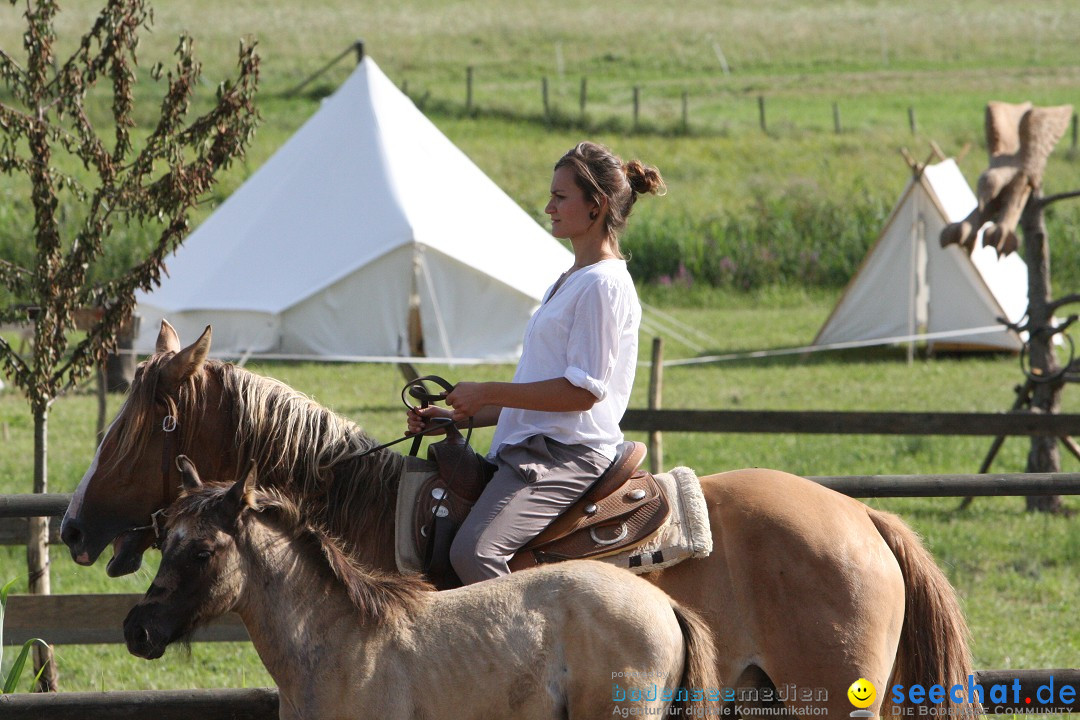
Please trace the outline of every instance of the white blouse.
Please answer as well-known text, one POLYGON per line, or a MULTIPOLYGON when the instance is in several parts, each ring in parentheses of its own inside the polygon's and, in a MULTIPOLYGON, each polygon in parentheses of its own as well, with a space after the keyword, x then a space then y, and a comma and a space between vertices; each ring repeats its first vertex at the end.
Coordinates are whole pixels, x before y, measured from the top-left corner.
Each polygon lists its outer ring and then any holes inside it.
POLYGON ((505 444, 514 444, 538 433, 565 444, 582 444, 612 459, 623 436, 618 424, 628 405, 636 369, 641 308, 625 261, 611 258, 583 268, 568 276, 552 295, 553 285, 545 294, 544 301, 531 318, 525 332, 522 355, 513 378, 514 382, 533 382, 563 377, 576 386, 589 390, 598 400, 590 410, 579 412, 551 412, 503 408, 493 437, 491 457, 505 444))

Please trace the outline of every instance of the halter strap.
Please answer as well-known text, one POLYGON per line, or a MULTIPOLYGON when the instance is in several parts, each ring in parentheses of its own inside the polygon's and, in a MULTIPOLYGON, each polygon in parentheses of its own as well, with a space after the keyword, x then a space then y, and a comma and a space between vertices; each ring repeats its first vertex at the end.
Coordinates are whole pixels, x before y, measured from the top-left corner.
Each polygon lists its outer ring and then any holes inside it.
POLYGON ((168 504, 169 492, 169 480, 170 468, 177 454, 176 449, 177 443, 176 434, 179 424, 175 415, 169 413, 162 421, 162 430, 165 434, 163 439, 161 463, 162 496, 163 506, 151 514, 149 524, 130 528, 127 532, 133 532, 145 530, 153 530, 155 538, 155 545, 159 545, 163 536, 162 532, 161 519, 165 513, 168 504))

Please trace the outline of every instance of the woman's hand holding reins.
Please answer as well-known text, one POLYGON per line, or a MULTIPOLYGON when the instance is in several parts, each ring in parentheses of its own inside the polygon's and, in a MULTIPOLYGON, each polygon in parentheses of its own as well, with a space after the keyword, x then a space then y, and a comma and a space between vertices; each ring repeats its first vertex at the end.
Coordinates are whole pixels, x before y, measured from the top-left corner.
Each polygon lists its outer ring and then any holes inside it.
POLYGON ((492 383, 468 382, 458 382, 446 397, 446 403, 453 408, 452 417, 456 423, 467 422, 469 418, 479 415, 484 408, 491 404, 486 398, 486 389, 492 383))
MULTIPOLYGON (((452 412, 448 409, 436 406, 429 406, 421 408, 411 407, 407 413, 407 435, 415 435, 429 428, 431 419, 436 418, 444 418, 448 419, 452 417, 452 412)), ((428 432, 427 435, 438 435, 445 434, 445 427, 428 432)))

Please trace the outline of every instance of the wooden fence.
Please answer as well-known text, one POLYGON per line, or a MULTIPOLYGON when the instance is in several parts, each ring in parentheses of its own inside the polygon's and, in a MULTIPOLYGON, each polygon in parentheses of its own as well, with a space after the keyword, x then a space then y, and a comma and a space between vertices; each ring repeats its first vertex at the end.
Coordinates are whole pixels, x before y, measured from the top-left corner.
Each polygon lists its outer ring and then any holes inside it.
MULTIPOLYGON (((628 410, 622 422, 624 430, 653 432, 810 433, 930 435, 1080 435, 1080 415, 1046 415, 975 413, 917 413, 653 410, 628 410)), ((198 716, 203 720, 277 718, 277 692, 272 688, 246 690, 151 691, 0 696, 0 716, 12 720, 27 718, 138 718, 152 716, 157 720, 198 716)), ((133 594, 98 594, 42 596, 11 595, 4 627, 4 644, 20 644, 31 637, 44 637, 57 644, 123 643, 122 620, 141 596, 133 594)), ((853 497, 904 497, 1080 494, 1080 473, 1036 474, 1006 473, 970 475, 953 474, 937 475, 820 476, 810 479, 853 497)), ((1080 669, 977 671, 972 681, 988 687, 999 683, 1009 687, 1009 702, 986 703, 988 714, 1080 711, 1074 698, 1066 703, 1055 689, 1048 702, 1042 702, 1050 683, 1080 687, 1080 669)), ((28 516, 62 516, 71 498, 66 494, 0 495, 0 540, 19 541, 19 526, 28 516)), ((248 634, 236 614, 228 614, 195 634, 194 641, 247 641, 248 634)))

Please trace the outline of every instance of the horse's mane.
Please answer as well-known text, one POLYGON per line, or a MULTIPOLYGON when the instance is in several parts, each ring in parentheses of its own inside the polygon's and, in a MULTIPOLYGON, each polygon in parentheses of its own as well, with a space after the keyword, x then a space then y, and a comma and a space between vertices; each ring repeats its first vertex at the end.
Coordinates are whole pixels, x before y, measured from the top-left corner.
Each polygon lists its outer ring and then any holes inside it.
MULTIPOLYGON (((335 579, 345 590, 348 597, 359 612, 364 623, 380 624, 411 613, 420 606, 432 586, 419 575, 403 575, 366 568, 353 559, 343 542, 310 517, 301 506, 276 488, 254 489, 250 498, 250 507, 267 523, 290 538, 300 552, 309 552, 315 557, 316 549, 335 579)), ((232 485, 228 483, 210 483, 195 491, 185 492, 170 512, 170 524, 183 515, 203 516, 214 512, 232 485)))
POLYGON ((292 498, 304 497, 304 510, 350 541, 364 540, 364 548, 376 558, 393 539, 392 526, 398 480, 404 457, 386 450, 360 456, 377 444, 360 427, 284 383, 217 360, 206 361, 202 372, 195 373, 170 394, 159 387, 158 379, 165 364, 174 357, 174 353, 160 353, 150 356, 137 370, 127 397, 108 434, 118 442, 109 462, 109 471, 121 468, 145 452, 163 403, 179 423, 180 449, 198 459, 198 418, 211 411, 226 412, 235 431, 233 443, 237 455, 233 475, 240 478, 251 458, 257 464, 260 487, 279 487, 292 498), (222 388, 216 407, 210 407, 213 385, 222 388))
POLYGON ((353 422, 336 414, 304 394, 277 380, 255 374, 230 364, 207 362, 207 371, 217 374, 223 388, 222 403, 230 406, 236 429, 237 476, 249 457, 256 461, 261 486, 282 488, 291 498, 304 498, 304 506, 311 516, 324 518, 326 525, 348 539, 363 538, 368 548, 393 541, 392 520, 400 471, 405 458, 388 450, 364 455, 377 444, 353 422))
POLYGON ((161 403, 180 422, 180 450, 199 458, 196 442, 198 423, 190 420, 216 408, 207 407, 215 379, 222 389, 217 410, 229 413, 235 432, 236 466, 233 474, 239 478, 250 458, 256 460, 261 486, 279 487, 292 497, 304 497, 305 508, 345 537, 364 538, 366 548, 378 553, 386 542, 392 542, 392 517, 403 456, 384 450, 359 457, 377 444, 353 422, 338 415, 302 393, 281 382, 220 361, 208 360, 202 371, 185 380, 172 396, 158 387, 158 377, 173 353, 157 353, 146 360, 137 371, 125 402, 108 434, 116 436, 118 444, 109 466, 115 470, 146 451, 161 403))

